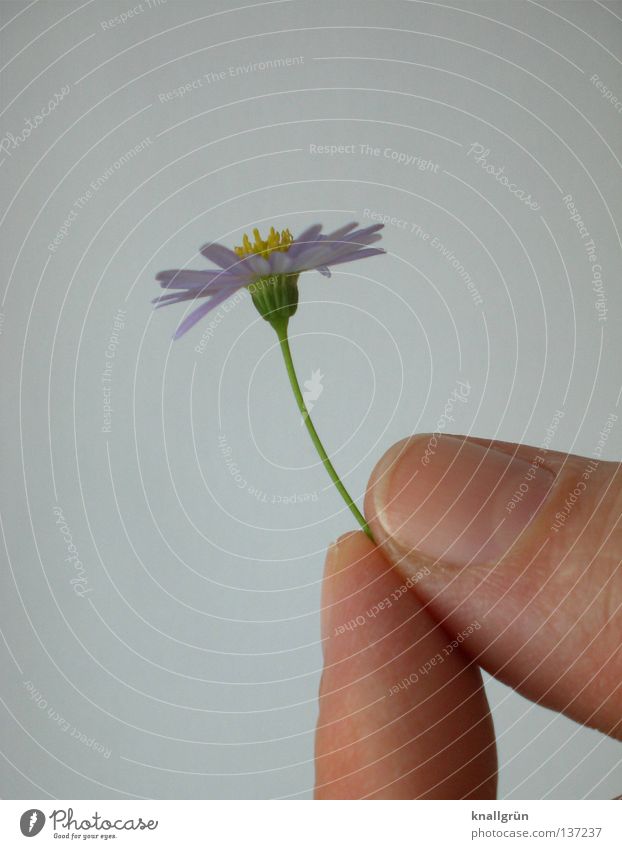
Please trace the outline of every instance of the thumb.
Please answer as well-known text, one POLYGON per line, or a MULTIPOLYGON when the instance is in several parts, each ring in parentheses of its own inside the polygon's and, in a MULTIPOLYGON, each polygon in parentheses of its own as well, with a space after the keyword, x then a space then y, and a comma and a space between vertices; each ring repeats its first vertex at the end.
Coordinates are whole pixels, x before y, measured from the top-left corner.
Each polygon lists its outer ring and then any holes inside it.
POLYGON ((372 476, 366 499, 366 513, 376 539, 402 576, 418 578, 414 590, 441 624, 452 633, 459 633, 475 621, 481 624, 463 644, 462 649, 493 675, 533 700, 622 740, 622 570, 622 475, 618 464, 508 443, 428 433, 398 443, 381 459, 372 476))

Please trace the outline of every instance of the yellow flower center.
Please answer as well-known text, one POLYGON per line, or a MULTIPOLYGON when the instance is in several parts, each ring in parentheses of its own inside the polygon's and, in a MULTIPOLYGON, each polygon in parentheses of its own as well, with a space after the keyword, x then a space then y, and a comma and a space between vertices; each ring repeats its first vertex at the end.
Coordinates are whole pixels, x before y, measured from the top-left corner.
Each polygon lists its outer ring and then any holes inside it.
POLYGON ((247 234, 244 234, 242 246, 234 247, 235 253, 241 258, 254 254, 258 254, 266 258, 274 251, 286 252, 294 241, 292 234, 288 229, 284 229, 280 233, 271 227, 267 239, 263 241, 257 228, 252 231, 256 242, 252 243, 247 234))

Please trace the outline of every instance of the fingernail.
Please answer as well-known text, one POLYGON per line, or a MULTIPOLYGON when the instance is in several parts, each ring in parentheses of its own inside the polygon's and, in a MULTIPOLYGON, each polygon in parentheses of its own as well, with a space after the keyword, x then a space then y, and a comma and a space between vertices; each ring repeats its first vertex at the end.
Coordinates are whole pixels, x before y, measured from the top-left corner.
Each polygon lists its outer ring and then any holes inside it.
POLYGON ((416 551, 424 557, 455 567, 498 562, 522 536, 546 500, 555 476, 549 469, 539 464, 458 437, 425 434, 397 447, 386 459, 386 468, 377 470, 373 493, 373 502, 376 514, 390 540, 405 552, 416 551))

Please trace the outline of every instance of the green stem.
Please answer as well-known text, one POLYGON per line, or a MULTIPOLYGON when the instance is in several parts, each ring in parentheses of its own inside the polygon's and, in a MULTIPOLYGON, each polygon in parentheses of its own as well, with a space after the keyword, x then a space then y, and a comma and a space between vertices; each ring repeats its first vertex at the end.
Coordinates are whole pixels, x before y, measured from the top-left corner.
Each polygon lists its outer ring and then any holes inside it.
POLYGON ((287 372, 298 407, 313 443, 328 474, 358 523, 369 538, 374 541, 371 531, 364 517, 358 509, 342 482, 331 462, 316 431, 311 419, 300 388, 292 358, 287 331, 287 320, 272 323, 277 333, 287 372))

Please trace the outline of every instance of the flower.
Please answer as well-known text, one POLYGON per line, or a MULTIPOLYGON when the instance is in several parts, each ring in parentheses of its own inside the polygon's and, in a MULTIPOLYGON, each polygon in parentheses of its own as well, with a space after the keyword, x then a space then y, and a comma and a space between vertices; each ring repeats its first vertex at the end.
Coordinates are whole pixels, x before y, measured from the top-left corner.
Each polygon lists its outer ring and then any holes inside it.
POLYGON ((265 319, 276 327, 279 322, 285 322, 296 311, 298 300, 297 279, 301 272, 315 269, 327 277, 331 276, 330 267, 355 260, 384 253, 383 249, 368 247, 382 238, 378 231, 384 226, 380 224, 361 229, 353 222, 328 234, 322 234, 322 225, 318 224, 308 228, 294 239, 288 229, 279 232, 272 228, 264 241, 258 230, 254 229, 254 243, 244 234, 242 245, 231 250, 217 243, 210 243, 201 248, 201 254, 218 267, 204 271, 180 269, 159 272, 156 278, 163 288, 175 290, 153 300, 158 307, 201 299, 206 300, 187 316, 176 331, 174 338, 179 338, 208 313, 222 303, 238 290, 245 287, 251 292, 255 305, 265 319))

